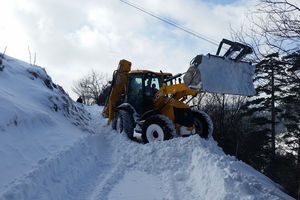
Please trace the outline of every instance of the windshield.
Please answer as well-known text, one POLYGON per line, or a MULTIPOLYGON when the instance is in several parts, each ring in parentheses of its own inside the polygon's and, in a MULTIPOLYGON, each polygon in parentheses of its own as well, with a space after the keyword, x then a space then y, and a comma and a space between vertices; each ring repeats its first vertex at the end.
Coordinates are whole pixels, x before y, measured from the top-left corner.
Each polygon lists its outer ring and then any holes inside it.
POLYGON ((173 85, 173 80, 172 80, 165 82, 165 81, 171 78, 173 76, 164 76, 164 82, 166 83, 167 86, 172 85, 173 85))

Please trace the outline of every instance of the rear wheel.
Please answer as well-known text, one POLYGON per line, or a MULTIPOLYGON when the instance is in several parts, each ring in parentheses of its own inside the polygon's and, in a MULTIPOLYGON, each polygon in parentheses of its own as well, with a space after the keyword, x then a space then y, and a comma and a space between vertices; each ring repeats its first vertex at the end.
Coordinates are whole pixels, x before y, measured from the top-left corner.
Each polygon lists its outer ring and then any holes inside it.
POLYGON ((142 127, 142 139, 144 143, 167 140, 172 138, 174 133, 175 133, 175 129, 172 121, 168 118, 164 116, 159 114, 160 115, 155 115, 148 118, 144 123, 142 127))
POLYGON ((208 138, 210 134, 211 136, 213 131, 213 126, 212 122, 210 118, 205 112, 197 110, 198 111, 192 111, 193 118, 193 122, 196 128, 196 134, 203 138, 208 138))
POLYGON ((120 111, 115 112, 115 116, 113 121, 112 122, 112 128, 118 132, 118 133, 122 133, 124 132, 128 137, 128 138, 132 139, 133 138, 134 128, 134 121, 132 116, 128 111, 122 110, 118 110, 120 111))

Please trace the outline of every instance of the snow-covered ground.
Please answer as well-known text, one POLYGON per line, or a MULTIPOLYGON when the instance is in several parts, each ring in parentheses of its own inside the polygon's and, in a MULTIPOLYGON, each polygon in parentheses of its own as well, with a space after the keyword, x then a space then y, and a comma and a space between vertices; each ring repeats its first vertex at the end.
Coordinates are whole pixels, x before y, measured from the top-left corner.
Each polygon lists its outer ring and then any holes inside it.
POLYGON ((118 134, 106 125, 106 120, 102 118, 101 113, 102 108, 97 106, 85 106, 72 101, 60 86, 53 84, 51 79, 41 67, 33 66, 6 56, 3 61, 4 69, 0 73, 0 200, 42 199, 65 200, 88 199, 95 200, 110 199, 121 200, 160 199, 171 200, 242 199, 293 199, 280 190, 278 185, 252 168, 230 156, 225 155, 212 139, 204 140, 197 136, 185 138, 177 138, 164 142, 151 143, 146 145, 131 141, 122 134, 118 134))

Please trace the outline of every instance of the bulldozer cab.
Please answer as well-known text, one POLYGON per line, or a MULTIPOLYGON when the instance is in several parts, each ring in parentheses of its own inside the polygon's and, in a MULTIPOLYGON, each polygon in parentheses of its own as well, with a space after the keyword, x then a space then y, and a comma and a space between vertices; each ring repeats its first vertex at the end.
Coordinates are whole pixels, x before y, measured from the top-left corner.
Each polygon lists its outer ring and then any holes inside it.
MULTIPOLYGON (((171 74, 167 73, 158 73, 145 70, 136 70, 129 72, 128 79, 128 85, 127 102, 131 104, 134 107, 138 114, 142 114, 147 111, 153 109, 153 103, 152 99, 156 93, 162 86, 163 81, 167 79, 172 76, 171 74)), ((172 84, 171 80, 170 82, 169 80, 168 84, 172 84)))

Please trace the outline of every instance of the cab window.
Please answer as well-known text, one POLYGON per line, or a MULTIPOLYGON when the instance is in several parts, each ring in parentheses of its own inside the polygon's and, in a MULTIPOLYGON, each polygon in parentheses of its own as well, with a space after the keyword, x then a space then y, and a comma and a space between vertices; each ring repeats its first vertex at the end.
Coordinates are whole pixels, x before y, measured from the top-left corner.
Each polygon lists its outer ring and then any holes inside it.
POLYGON ((146 96, 150 96, 153 97, 156 92, 160 89, 160 77, 155 74, 148 73, 147 75, 146 73, 145 80, 145 94, 146 96))
POLYGON ((127 97, 128 98, 128 102, 135 107, 136 110, 138 110, 141 105, 139 105, 143 100, 143 81, 142 74, 130 74, 129 81, 127 97))
POLYGON ((170 76, 164 76, 164 81, 166 84, 167 86, 172 85, 173 85, 173 80, 172 80, 165 82, 166 80, 172 77, 170 76))

